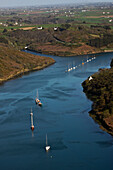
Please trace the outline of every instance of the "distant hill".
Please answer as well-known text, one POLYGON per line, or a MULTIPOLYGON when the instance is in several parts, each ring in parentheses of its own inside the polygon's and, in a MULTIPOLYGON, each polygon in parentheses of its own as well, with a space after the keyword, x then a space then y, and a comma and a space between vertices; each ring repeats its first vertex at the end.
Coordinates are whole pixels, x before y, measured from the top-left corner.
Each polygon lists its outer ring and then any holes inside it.
POLYGON ((91 109, 90 114, 101 126, 101 127, 109 133, 113 135, 113 60, 112 58, 111 67, 110 69, 101 69, 96 73, 92 75, 92 78, 94 79, 89 80, 89 78, 85 81, 82 84, 84 93, 85 92, 87 96, 87 97, 93 101, 92 110, 91 109))
POLYGON ((52 58, 39 56, 30 54, 28 53, 22 52, 13 48, 13 47, 6 44, 1 43, 0 46, 0 83, 1 83, 9 79, 13 78, 26 72, 32 71, 34 70, 38 70, 48 66, 54 63, 55 62, 52 58))
POLYGON ((91 25, 90 27, 82 25, 63 24, 55 30, 53 29, 55 28, 45 28, 41 30, 39 30, 35 28, 28 30, 17 29, 17 30, 6 31, 2 32, 0 38, 0 42, 3 42, 7 44, 11 44, 16 48, 20 49, 24 49, 26 45, 30 51, 31 50, 39 52, 45 54, 50 54, 58 56, 68 56, 79 55, 95 53, 102 52, 113 51, 113 30, 108 26, 97 26, 91 25))

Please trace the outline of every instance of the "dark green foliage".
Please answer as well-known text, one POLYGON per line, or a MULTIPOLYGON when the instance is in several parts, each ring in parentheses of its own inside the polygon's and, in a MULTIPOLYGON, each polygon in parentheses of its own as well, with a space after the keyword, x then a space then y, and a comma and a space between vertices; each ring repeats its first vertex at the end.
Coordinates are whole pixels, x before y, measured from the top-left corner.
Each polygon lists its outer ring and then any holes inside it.
POLYGON ((17 46, 26 46, 26 44, 41 43, 46 43, 52 41, 54 41, 54 39, 51 34, 47 31, 46 30, 42 30, 40 31, 36 29, 36 30, 33 31, 29 30, 23 31, 25 30, 16 30, 9 32, 6 34, 4 35, 7 36, 10 40, 10 41, 17 44, 17 46))
POLYGON ((6 33, 7 31, 7 29, 5 29, 4 28, 3 33, 6 33))
POLYGON ((108 44, 113 43, 113 35, 109 34, 105 34, 105 36, 104 34, 102 38, 100 38, 90 39, 88 43, 87 44, 91 46, 93 46, 97 48, 104 47, 102 46, 107 46, 108 44))
MULTIPOLYGON (((101 118, 106 118, 113 114, 113 70, 112 68, 110 69, 99 69, 101 70, 93 75, 92 74, 93 79, 89 81, 89 80, 84 81, 82 84, 84 91, 88 97, 90 99, 94 102, 93 105, 93 111, 101 118)), ((113 61, 113 59, 112 61, 111 64, 113 61)))
POLYGON ((96 28, 94 29, 99 29, 102 30, 100 29, 110 30, 111 29, 110 26, 106 25, 105 26, 97 25, 91 25, 90 27, 91 29, 96 28))
MULTIPOLYGON (((89 112, 93 119, 97 121, 107 132, 113 135, 113 68, 109 68, 111 69, 100 69, 99 72, 92 75, 93 79, 89 81, 88 79, 82 83, 83 89, 87 96, 87 97, 93 101, 92 110, 89 112)), ((113 60, 112 60, 111 65, 112 67, 113 61, 113 60)))
POLYGON ((0 37, 0 43, 8 44, 8 40, 4 37, 0 37))
POLYGON ((111 29, 110 26, 106 25, 107 26, 103 26, 104 29, 109 30, 111 29))
POLYGON ((67 29, 71 27, 71 25, 69 24, 62 24, 61 27, 63 29, 67 29))

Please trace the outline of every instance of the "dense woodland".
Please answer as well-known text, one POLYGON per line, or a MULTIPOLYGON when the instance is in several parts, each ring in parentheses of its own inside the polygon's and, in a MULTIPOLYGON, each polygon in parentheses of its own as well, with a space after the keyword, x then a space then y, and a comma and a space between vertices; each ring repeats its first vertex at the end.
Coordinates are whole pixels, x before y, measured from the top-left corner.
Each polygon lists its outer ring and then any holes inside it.
POLYGON ((87 96, 87 97, 93 101, 92 110, 90 111, 90 115, 104 127, 109 133, 113 135, 113 60, 112 58, 111 64, 111 68, 109 69, 99 69, 99 71, 93 75, 92 76, 93 79, 91 80, 88 79, 82 83, 84 93, 85 92, 87 96))

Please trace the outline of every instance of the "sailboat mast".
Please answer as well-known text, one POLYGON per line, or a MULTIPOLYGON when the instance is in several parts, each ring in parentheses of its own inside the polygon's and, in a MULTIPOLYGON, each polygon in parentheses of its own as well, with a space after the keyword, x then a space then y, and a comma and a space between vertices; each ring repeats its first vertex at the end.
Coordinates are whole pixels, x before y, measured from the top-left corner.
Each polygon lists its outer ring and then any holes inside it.
POLYGON ((33 126, 33 113, 31 116, 31 126, 33 126))
POLYGON ((31 114, 30 112, 31 120, 31 128, 33 132, 34 129, 33 121, 33 117, 32 108, 31 110, 31 114))
POLYGON ((47 138, 47 133, 46 136, 46 147, 48 145, 47 138))
POLYGON ((37 91, 37 99, 38 97, 38 89, 37 91))
POLYGON ((46 147, 45 148, 47 152, 50 148, 49 144, 48 146, 47 137, 47 133, 46 136, 46 147))

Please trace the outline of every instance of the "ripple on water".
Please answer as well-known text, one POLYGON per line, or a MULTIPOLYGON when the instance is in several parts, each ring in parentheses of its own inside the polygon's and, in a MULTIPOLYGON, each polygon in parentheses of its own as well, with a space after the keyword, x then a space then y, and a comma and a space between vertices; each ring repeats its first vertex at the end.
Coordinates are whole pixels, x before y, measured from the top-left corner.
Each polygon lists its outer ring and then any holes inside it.
POLYGON ((113 145, 113 141, 97 141, 96 144, 97 144, 101 147, 103 148, 112 147, 113 145))
POLYGON ((48 87, 44 90, 46 91, 43 97, 43 94, 42 97, 50 98, 53 99, 66 100, 73 95, 73 92, 76 91, 76 88, 72 88, 71 90, 71 88, 61 87, 48 87))
POLYGON ((63 150, 68 148, 63 142, 61 139, 56 139, 54 142, 53 140, 51 146, 52 150, 63 150))

